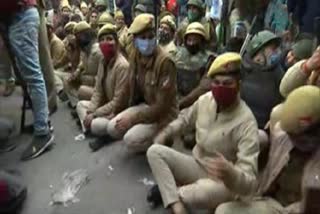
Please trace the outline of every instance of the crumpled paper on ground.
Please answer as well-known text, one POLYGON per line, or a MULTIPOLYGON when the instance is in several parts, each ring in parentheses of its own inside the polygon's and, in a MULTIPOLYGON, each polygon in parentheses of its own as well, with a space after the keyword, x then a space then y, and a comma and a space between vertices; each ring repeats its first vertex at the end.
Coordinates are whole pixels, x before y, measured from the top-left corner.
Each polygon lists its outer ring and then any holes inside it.
POLYGON ((50 203, 50 205, 58 204, 62 204, 67 207, 70 203, 76 203, 80 201, 76 196, 76 195, 81 188, 89 182, 89 179, 87 171, 83 169, 82 169, 77 170, 72 172, 68 172, 63 175, 62 181, 63 183, 60 189, 52 193, 52 200, 50 203))
POLYGON ((75 136, 74 140, 75 138, 75 141, 82 141, 86 139, 86 138, 84 134, 80 134, 76 136, 75 136))
POLYGON ((147 178, 143 178, 143 179, 138 180, 138 182, 142 183, 146 186, 154 186, 155 184, 155 182, 147 178))

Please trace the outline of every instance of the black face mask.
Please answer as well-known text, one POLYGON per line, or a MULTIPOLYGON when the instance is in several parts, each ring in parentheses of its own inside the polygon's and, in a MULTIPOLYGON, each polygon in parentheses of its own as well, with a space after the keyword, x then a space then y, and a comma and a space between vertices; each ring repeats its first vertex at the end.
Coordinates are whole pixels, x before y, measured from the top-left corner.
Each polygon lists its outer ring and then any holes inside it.
POLYGON ((316 150, 320 147, 319 140, 320 140, 319 131, 320 131, 318 127, 313 127, 308 130, 304 132, 301 136, 292 137, 292 142, 296 149, 297 149, 302 152, 309 153, 310 153, 316 150))
POLYGON ((170 42, 171 40, 171 38, 170 33, 168 33, 162 30, 159 30, 159 43, 162 44, 166 44, 170 42))
POLYGON ((199 44, 196 44, 192 45, 186 45, 186 49, 193 55, 194 55, 200 51, 200 45, 199 44))
POLYGON ((92 37, 88 34, 90 33, 83 33, 77 37, 77 42, 81 49, 82 49, 88 46, 90 43, 92 39, 92 37))

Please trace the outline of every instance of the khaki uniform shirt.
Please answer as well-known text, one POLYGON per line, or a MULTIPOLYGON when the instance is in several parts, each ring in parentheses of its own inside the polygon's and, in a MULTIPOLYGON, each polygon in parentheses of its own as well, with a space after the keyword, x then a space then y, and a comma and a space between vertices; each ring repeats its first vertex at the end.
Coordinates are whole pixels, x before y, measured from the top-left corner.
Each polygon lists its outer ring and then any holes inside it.
POLYGON ((165 52, 169 54, 173 57, 175 56, 177 52, 177 48, 174 42, 175 41, 172 41, 167 44, 163 45, 159 45, 163 50, 165 52))
POLYGON ((92 96, 90 105, 89 110, 95 113, 93 114, 98 117, 107 116, 113 113, 117 114, 124 110, 124 109, 128 107, 128 100, 127 95, 129 94, 128 89, 129 65, 128 61, 119 53, 110 63, 106 64, 105 60, 103 58, 100 62, 96 82, 93 96, 92 96))
POLYGON ((52 57, 54 67, 56 67, 55 65, 63 58, 66 52, 66 50, 63 41, 61 41, 54 33, 50 41, 50 49, 51 59, 52 57))
POLYGON ((136 105, 142 102, 148 105, 139 111, 135 116, 133 124, 144 123, 150 124, 151 123, 157 123, 160 128, 165 126, 177 116, 177 102, 176 97, 177 93, 176 84, 176 68, 174 62, 168 54, 164 53, 162 49, 158 46, 153 56, 147 58, 141 56, 135 48, 132 49, 130 56, 130 66, 131 70, 130 79, 130 105, 136 105))
POLYGON ((253 114, 244 101, 239 99, 239 104, 223 112, 217 113, 217 105, 210 91, 202 96, 190 107, 182 111, 177 119, 169 124, 164 130, 165 133, 171 136, 183 133, 188 128, 195 128, 196 132, 196 145, 193 150, 193 155, 200 164, 204 164, 207 158, 214 158, 217 152, 223 154, 225 158, 233 163, 236 173, 231 181, 224 181, 227 187, 236 194, 245 195, 252 193, 255 187, 255 183, 258 170, 259 141, 258 140, 258 129, 256 121, 253 114))

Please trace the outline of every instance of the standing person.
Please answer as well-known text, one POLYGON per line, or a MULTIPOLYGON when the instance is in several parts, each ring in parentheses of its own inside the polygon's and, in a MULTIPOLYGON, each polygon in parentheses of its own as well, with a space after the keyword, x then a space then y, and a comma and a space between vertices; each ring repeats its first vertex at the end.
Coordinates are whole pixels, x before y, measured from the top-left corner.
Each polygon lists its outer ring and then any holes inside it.
MULTIPOLYGON (((238 197, 249 195, 254 191, 256 178, 258 171, 258 157, 259 153, 258 128, 254 117, 251 111, 239 95, 241 82, 240 73, 241 58, 239 54, 230 52, 219 56, 211 65, 208 74, 211 80, 211 91, 202 96, 189 108, 181 112, 177 119, 171 122, 155 139, 155 144, 148 149, 147 156, 152 172, 158 185, 165 208, 169 208, 175 214, 184 214, 188 213, 185 207, 213 210, 220 204, 238 197), (167 140, 180 134, 189 127, 194 127, 196 131, 196 144, 191 155, 187 155, 164 146, 167 140)), ((152 194, 160 194, 155 192, 152 194)))
MULTIPOLYGON (((28 87, 32 102, 34 122, 34 135, 31 142, 23 153, 21 159, 26 160, 34 158, 41 154, 53 143, 54 137, 49 130, 48 121, 48 110, 47 93, 43 76, 41 69, 39 57, 39 32, 40 20, 39 13, 36 7, 41 6, 42 2, 38 4, 35 0, 25 1, 27 0, 22 0, 15 4, 18 4, 10 11, 6 10, 2 11, 2 15, 4 14, 11 15, 11 19, 8 28, 8 35, 9 43, 15 57, 22 76, 28 87), (22 9, 17 5, 22 5, 22 9)), ((8 3, 3 3, 7 6, 12 3, 6 2, 8 3)))
POLYGON ((80 8, 83 15, 85 18, 88 14, 89 10, 86 2, 83 1, 81 4, 80 8))
POLYGON ((89 145, 92 151, 97 151, 109 141, 106 137, 109 123, 116 115, 128 107, 127 96, 129 92, 128 90, 129 64, 119 50, 119 44, 116 32, 116 27, 108 22, 100 31, 98 35, 99 45, 104 57, 100 62, 94 92, 90 101, 80 101, 77 105, 77 111, 84 132, 91 131, 92 134, 98 137, 96 140, 92 141, 89 145))
POLYGON ((177 116, 176 83, 176 70, 175 65, 170 56, 157 46, 156 42, 154 20, 154 16, 150 14, 142 14, 136 17, 129 29, 129 33, 133 34, 133 44, 129 52, 129 61, 131 70, 129 76, 129 86, 130 92, 128 98, 130 107, 118 114, 109 124, 108 135, 113 138, 118 139, 123 138, 125 144, 128 150, 135 153, 144 152, 152 145, 153 139, 159 131, 169 123, 177 116))

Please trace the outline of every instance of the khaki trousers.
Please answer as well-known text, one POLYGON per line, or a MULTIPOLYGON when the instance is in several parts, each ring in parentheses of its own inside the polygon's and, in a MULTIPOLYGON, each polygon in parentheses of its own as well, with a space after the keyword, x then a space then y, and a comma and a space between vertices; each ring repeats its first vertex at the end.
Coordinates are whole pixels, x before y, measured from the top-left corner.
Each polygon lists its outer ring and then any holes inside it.
POLYGON ((55 84, 56 92, 58 93, 62 91, 64 87, 64 83, 63 85, 64 80, 68 79, 70 77, 70 73, 64 72, 63 69, 59 69, 54 71, 55 77, 55 84))
MULTIPOLYGON (((127 109, 115 116, 112 120, 102 117, 96 118, 92 121, 91 126, 91 130, 92 134, 102 137, 102 136, 109 135, 116 139, 120 139, 122 138, 128 150, 136 153, 141 152, 145 152, 152 145, 152 141, 158 129, 156 124, 138 124, 131 127, 123 133, 119 132, 116 127, 116 122, 123 117, 129 117, 135 114, 140 110, 143 105, 131 107, 127 109)), ((90 101, 80 101, 77 106, 77 112, 81 122, 83 125, 83 121, 87 113, 88 108, 90 104, 90 101)), ((86 131, 84 127, 82 126, 84 131, 86 131)))
POLYGON ((180 200, 185 204, 193 208, 206 209, 215 209, 220 204, 232 200, 231 194, 222 182, 217 182, 209 179, 206 171, 203 166, 198 163, 193 156, 184 154, 162 145, 152 145, 147 152, 147 157, 154 176, 160 190, 164 204, 166 208, 172 204, 180 200), (178 183, 181 187, 176 187, 178 183))
POLYGON ((284 214, 286 213, 283 207, 276 201, 270 198, 259 198, 261 199, 257 199, 250 202, 232 202, 226 203, 221 205, 216 209, 215 214, 284 214))
POLYGON ((82 85, 78 86, 75 84, 67 82, 69 81, 64 81, 63 84, 65 93, 67 94, 71 104, 74 107, 76 107, 80 99, 81 100, 91 100, 91 98, 94 92, 94 88, 90 86, 82 85))

